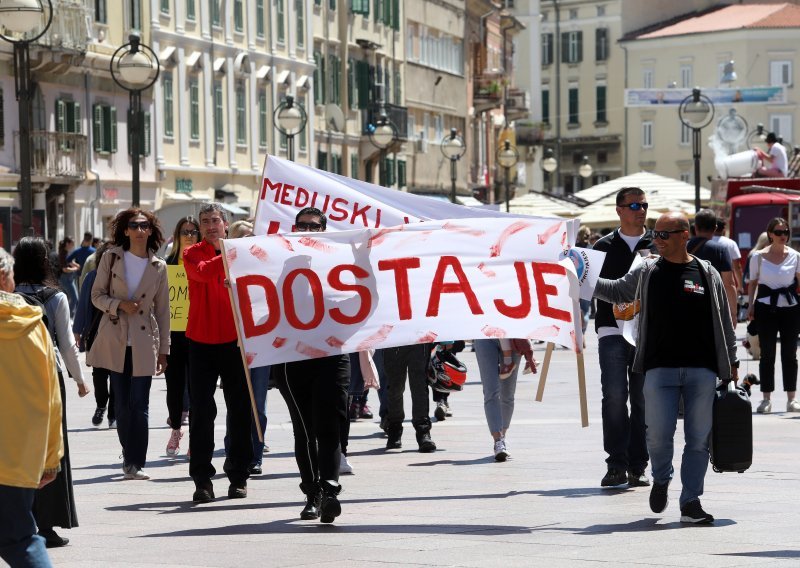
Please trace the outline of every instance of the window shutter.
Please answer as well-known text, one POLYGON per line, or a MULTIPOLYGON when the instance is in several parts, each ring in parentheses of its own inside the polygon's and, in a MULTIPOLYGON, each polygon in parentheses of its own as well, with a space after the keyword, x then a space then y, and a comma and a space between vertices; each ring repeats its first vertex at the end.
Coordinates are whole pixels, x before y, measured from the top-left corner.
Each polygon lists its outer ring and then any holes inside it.
POLYGON ((93 128, 92 132, 94 141, 93 147, 95 152, 100 152, 103 148, 103 120, 102 114, 103 110, 101 105, 97 104, 93 104, 93 128))
POLYGON ((392 23, 392 15, 391 0, 382 0, 382 8, 383 16, 382 20, 385 25, 390 26, 392 23))
POLYGON ((583 46, 582 38, 583 36, 583 32, 578 30, 577 35, 577 57, 576 62, 582 62, 583 46))
POLYGON ((398 188, 407 187, 406 170, 406 161, 398 161, 397 166, 398 188))
POLYGON ((347 96, 348 108, 352 109, 354 105, 356 87, 355 76, 355 62, 353 58, 349 58, 347 68, 347 96))
POLYGON ((359 161, 358 155, 354 153, 350 155, 351 166, 350 164, 350 177, 353 179, 358 179, 359 161))
POLYGON ((392 23, 391 25, 394 30, 399 31, 400 27, 400 0, 390 0, 392 3, 392 23))
POLYGON ((565 63, 569 62, 569 32, 562 32, 561 37, 561 62, 565 63))
POLYGON ((387 175, 387 186, 390 187, 394 186, 395 182, 395 160, 391 158, 387 158, 387 165, 386 169, 387 175))
POLYGON ((322 55, 320 55, 320 72, 321 86, 320 91, 321 103, 324 104, 327 100, 326 93, 328 80, 326 70, 326 58, 322 55))
POLYGON ((65 132, 65 102, 61 99, 56 99, 56 130, 59 132, 65 132))
POLYGON ((402 105, 402 77, 400 71, 395 71, 394 76, 394 101, 396 105, 402 105))
POLYGON ((544 123, 550 123, 550 109, 549 90, 541 91, 542 101, 542 119, 544 123))
POLYGON ((80 103, 73 103, 73 119, 72 132, 79 134, 82 132, 81 124, 81 120, 80 103))
POLYGON ((109 113, 110 115, 109 123, 110 127, 110 150, 113 154, 117 152, 117 123, 116 108, 112 106, 109 113))
POLYGON ((141 124, 141 133, 142 131, 141 144, 142 150, 141 152, 143 156, 149 156, 151 152, 151 126, 150 113, 145 111, 142 115, 143 124, 141 124))
POLYGON ((5 141, 4 124, 4 97, 3 91, 0 87, 0 146, 4 145, 5 141))
POLYGON ((356 72, 357 70, 357 95, 358 93, 357 104, 358 108, 363 109, 368 108, 370 99, 369 63, 365 61, 357 61, 356 72))
POLYGON ((329 8, 332 10, 336 10, 336 0, 329 0, 329 8))
POLYGON ((338 56, 334 56, 334 62, 335 66, 333 71, 335 100, 333 101, 337 104, 341 104, 341 64, 342 60, 338 56))

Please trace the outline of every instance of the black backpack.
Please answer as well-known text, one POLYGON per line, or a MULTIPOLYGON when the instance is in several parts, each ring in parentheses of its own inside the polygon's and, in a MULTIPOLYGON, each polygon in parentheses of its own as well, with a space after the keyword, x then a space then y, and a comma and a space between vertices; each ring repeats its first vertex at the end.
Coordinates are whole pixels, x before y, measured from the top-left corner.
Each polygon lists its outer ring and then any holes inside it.
POLYGON ((42 308, 43 320, 49 332, 54 345, 57 345, 57 338, 55 329, 49 321, 45 306, 48 301, 60 291, 58 289, 47 287, 45 287, 34 292, 24 292, 16 291, 15 293, 19 295, 30 305, 42 308))

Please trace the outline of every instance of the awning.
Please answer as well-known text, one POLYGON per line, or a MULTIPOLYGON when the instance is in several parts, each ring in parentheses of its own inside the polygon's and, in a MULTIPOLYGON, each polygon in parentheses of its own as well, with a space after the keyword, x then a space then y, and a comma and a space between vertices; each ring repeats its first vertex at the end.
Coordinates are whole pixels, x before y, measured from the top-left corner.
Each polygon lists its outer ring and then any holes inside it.
POLYGON ((219 206, 228 212, 233 215, 239 215, 248 216, 250 215, 249 211, 243 209, 232 204, 224 203, 219 202, 219 206))
POLYGON ((162 201, 193 201, 193 198, 191 194, 184 193, 180 193, 172 191, 162 190, 161 195, 162 201))
POLYGON ((245 52, 241 52, 237 54, 234 60, 234 69, 235 73, 240 74, 248 74, 250 71, 250 64, 248 54, 245 52))
POLYGON ((298 88, 307 89, 309 86, 309 79, 308 75, 301 75, 297 81, 296 83, 296 87, 298 88))
POLYGON ((256 73, 256 77, 258 80, 262 80, 266 78, 269 73, 270 73, 271 67, 267 65, 264 65, 260 67, 256 73))
POLYGON ((226 60, 225 58, 221 57, 222 58, 217 58, 214 60, 213 67, 214 72, 220 72, 223 68, 225 64, 226 60))
POLYGON ((159 57, 160 62, 163 63, 167 62, 172 57, 176 50, 175 46, 167 46, 160 52, 159 57))
POLYGON ((277 84, 286 84, 290 74, 290 70, 282 70, 278 75, 276 81, 277 84))
POLYGON ((198 62, 203 53, 199 52, 193 52, 186 60, 186 66, 189 68, 193 68, 198 62))

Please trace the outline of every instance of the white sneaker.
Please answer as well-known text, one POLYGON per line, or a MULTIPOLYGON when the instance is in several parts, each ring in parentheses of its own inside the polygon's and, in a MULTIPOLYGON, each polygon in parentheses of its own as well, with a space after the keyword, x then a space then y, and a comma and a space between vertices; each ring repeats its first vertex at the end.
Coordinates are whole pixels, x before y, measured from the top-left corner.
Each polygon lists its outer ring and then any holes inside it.
POLYGON ((151 477, 142 470, 134 465, 127 466, 123 466, 124 478, 126 480, 149 480, 151 477))
POLYGON ((787 412, 800 412, 800 402, 799 402, 795 399, 794 399, 787 402, 787 412))
POLYGON ((341 454, 340 465, 340 474, 350 474, 350 475, 354 474, 352 466, 348 460, 345 454, 341 454))
POLYGON ((495 461, 500 462, 504 462, 510 457, 504 437, 500 439, 495 441, 494 444, 494 457, 495 461))
POLYGON ((771 401, 767 399, 763 399, 757 408, 757 413, 763 414, 767 414, 771 413, 772 408, 771 401))
POLYGON ((181 425, 184 426, 188 426, 189 424, 189 413, 188 411, 184 411, 183 413, 182 411, 181 425))
POLYGON ((117 427, 117 422, 114 418, 113 420, 109 420, 108 425, 109 429, 116 429, 117 427))
POLYGON ((178 431, 173 429, 172 431, 166 447, 166 454, 171 457, 178 455, 180 448, 180 442, 183 436, 183 431, 179 429, 178 431))

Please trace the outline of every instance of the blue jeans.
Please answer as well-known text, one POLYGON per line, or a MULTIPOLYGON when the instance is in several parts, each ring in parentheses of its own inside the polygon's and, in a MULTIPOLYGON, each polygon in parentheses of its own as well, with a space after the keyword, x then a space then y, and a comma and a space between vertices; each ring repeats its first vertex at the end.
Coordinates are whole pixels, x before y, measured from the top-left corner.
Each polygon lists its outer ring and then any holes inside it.
POLYGON ((14 487, 5 485, 0 485, 0 547, 0 557, 12 567, 51 568, 52 566, 46 551, 45 539, 37 534, 36 524, 32 512, 35 489, 14 487))
POLYGON ((112 388, 115 394, 115 409, 117 424, 117 433, 123 452, 123 465, 133 465, 139 468, 144 468, 149 438, 148 422, 149 418, 149 400, 152 377, 148 376, 131 377, 132 369, 132 349, 127 346, 123 373, 110 372, 112 388))
POLYGON ((515 392, 520 359, 520 353, 513 353, 513 360, 516 365, 512 373, 508 378, 501 380, 499 376, 499 366, 503 359, 499 339, 474 339, 473 344, 479 368, 484 397, 484 409, 488 426, 491 433, 502 433, 509 428, 515 405, 515 392))
POLYGON ((66 295, 68 300, 70 315, 74 317, 78 301, 78 289, 77 289, 75 273, 62 273, 59 277, 59 283, 66 295))
POLYGON ((645 400, 643 391, 644 375, 633 372, 631 368, 634 353, 634 349, 620 334, 599 338, 599 360, 601 372, 603 439, 604 449, 608 455, 606 462, 609 468, 613 468, 623 471, 643 472, 647 467, 648 457, 645 429, 645 400), (630 415, 628 411, 628 400, 630 396, 630 415))
POLYGON ((685 443, 681 466, 682 491, 680 498, 680 507, 698 498, 703 494, 705 475, 709 461, 709 438, 712 426, 712 416, 716 385, 716 373, 706 368, 661 368, 647 370, 644 390, 645 394, 647 425, 647 444, 650 454, 654 482, 665 484, 673 478, 674 437, 677 421, 679 400, 682 394, 684 405, 684 429, 685 443))

